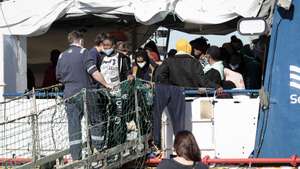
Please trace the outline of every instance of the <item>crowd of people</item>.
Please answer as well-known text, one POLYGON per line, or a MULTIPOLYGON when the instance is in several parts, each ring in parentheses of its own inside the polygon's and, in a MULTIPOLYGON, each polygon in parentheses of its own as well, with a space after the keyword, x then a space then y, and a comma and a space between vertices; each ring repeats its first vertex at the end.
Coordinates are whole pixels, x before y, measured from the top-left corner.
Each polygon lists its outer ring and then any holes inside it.
MULTIPOLYGON (((262 56, 252 50, 249 45, 243 45, 242 41, 233 35, 230 42, 224 44, 221 48, 209 44, 207 39, 200 37, 189 42, 185 39, 179 39, 176 43, 176 49, 171 49, 168 53, 167 59, 161 60, 157 47, 154 41, 150 41, 142 48, 138 49, 130 55, 128 47, 126 43, 121 41, 116 42, 114 38, 108 34, 103 33, 96 35, 94 43, 94 47, 88 50, 84 48, 82 33, 75 31, 68 33, 68 40, 70 45, 65 51, 61 53, 57 61, 54 60, 50 68, 51 73, 55 69, 56 73, 53 81, 60 81, 64 86, 64 97, 69 98, 78 92, 83 88, 93 89, 102 88, 112 89, 124 80, 131 80, 138 78, 154 83, 153 122, 153 146, 160 148, 161 115, 164 109, 168 109, 174 132, 178 134, 175 140, 175 148, 178 155, 177 161, 182 161, 184 157, 186 163, 191 164, 187 161, 192 161, 201 156, 196 156, 199 150, 197 146, 193 147, 194 154, 186 154, 178 140, 184 140, 181 135, 187 136, 195 145, 195 141, 192 135, 186 131, 182 133, 185 129, 185 97, 183 93, 184 88, 211 88, 220 91, 227 89, 237 88, 242 89, 256 89, 260 88, 263 68, 262 56)), ((66 109, 68 121, 70 151, 73 160, 81 160, 82 143, 81 134, 75 134, 81 132, 81 120, 83 116, 83 112, 79 110, 74 103, 66 103, 66 109)), ((91 133, 92 146, 97 150, 103 146, 103 132, 101 128, 94 128, 91 133)), ((97 118, 97 112, 91 112, 90 119, 91 126, 95 126, 102 121, 97 118)), ((178 165, 168 162, 166 162, 160 165, 178 165)), ((58 51, 53 51, 53 55, 57 55, 58 51)))

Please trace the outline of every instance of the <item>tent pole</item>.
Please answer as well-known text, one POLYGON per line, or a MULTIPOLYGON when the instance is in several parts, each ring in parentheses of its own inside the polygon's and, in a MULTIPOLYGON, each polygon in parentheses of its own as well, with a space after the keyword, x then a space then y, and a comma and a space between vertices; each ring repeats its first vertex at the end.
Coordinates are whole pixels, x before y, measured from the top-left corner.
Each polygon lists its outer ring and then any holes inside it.
POLYGON ((169 50, 169 46, 168 48, 170 37, 170 31, 171 31, 169 27, 168 30, 168 31, 166 45, 166 51, 165 60, 167 58, 167 54, 169 50))

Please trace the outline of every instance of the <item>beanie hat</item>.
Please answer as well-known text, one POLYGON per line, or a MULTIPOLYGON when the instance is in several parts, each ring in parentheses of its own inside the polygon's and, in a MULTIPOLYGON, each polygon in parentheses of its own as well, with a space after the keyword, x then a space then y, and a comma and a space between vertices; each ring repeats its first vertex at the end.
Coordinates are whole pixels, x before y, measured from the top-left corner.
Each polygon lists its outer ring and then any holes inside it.
POLYGON ((191 46, 187 40, 185 39, 179 39, 176 43, 176 50, 179 52, 180 51, 190 54, 191 52, 191 46))

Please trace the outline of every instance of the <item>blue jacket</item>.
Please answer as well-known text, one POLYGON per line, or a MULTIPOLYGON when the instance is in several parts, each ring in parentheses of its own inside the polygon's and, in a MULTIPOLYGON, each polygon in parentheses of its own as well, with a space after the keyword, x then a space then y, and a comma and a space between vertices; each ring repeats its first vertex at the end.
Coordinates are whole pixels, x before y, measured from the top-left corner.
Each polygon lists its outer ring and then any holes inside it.
POLYGON ((88 51, 84 48, 78 47, 80 46, 71 45, 68 49, 63 52, 59 57, 56 69, 56 77, 64 86, 64 97, 66 98, 71 96, 77 93, 83 88, 90 88, 91 85, 90 82, 89 76, 86 70, 86 68, 84 62, 84 58, 87 57, 87 53, 88 51))

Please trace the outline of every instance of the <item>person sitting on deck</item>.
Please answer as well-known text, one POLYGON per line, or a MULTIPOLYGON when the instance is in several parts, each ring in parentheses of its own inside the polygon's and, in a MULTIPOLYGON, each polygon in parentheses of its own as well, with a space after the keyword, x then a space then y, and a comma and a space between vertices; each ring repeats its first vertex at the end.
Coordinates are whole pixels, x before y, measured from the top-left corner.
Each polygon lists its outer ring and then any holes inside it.
POLYGON ((201 153, 197 143, 192 133, 189 131, 184 130, 177 133, 175 137, 174 146, 177 156, 172 159, 166 159, 160 162, 160 163, 157 168, 158 169, 209 169, 206 165, 201 162, 201 153))

